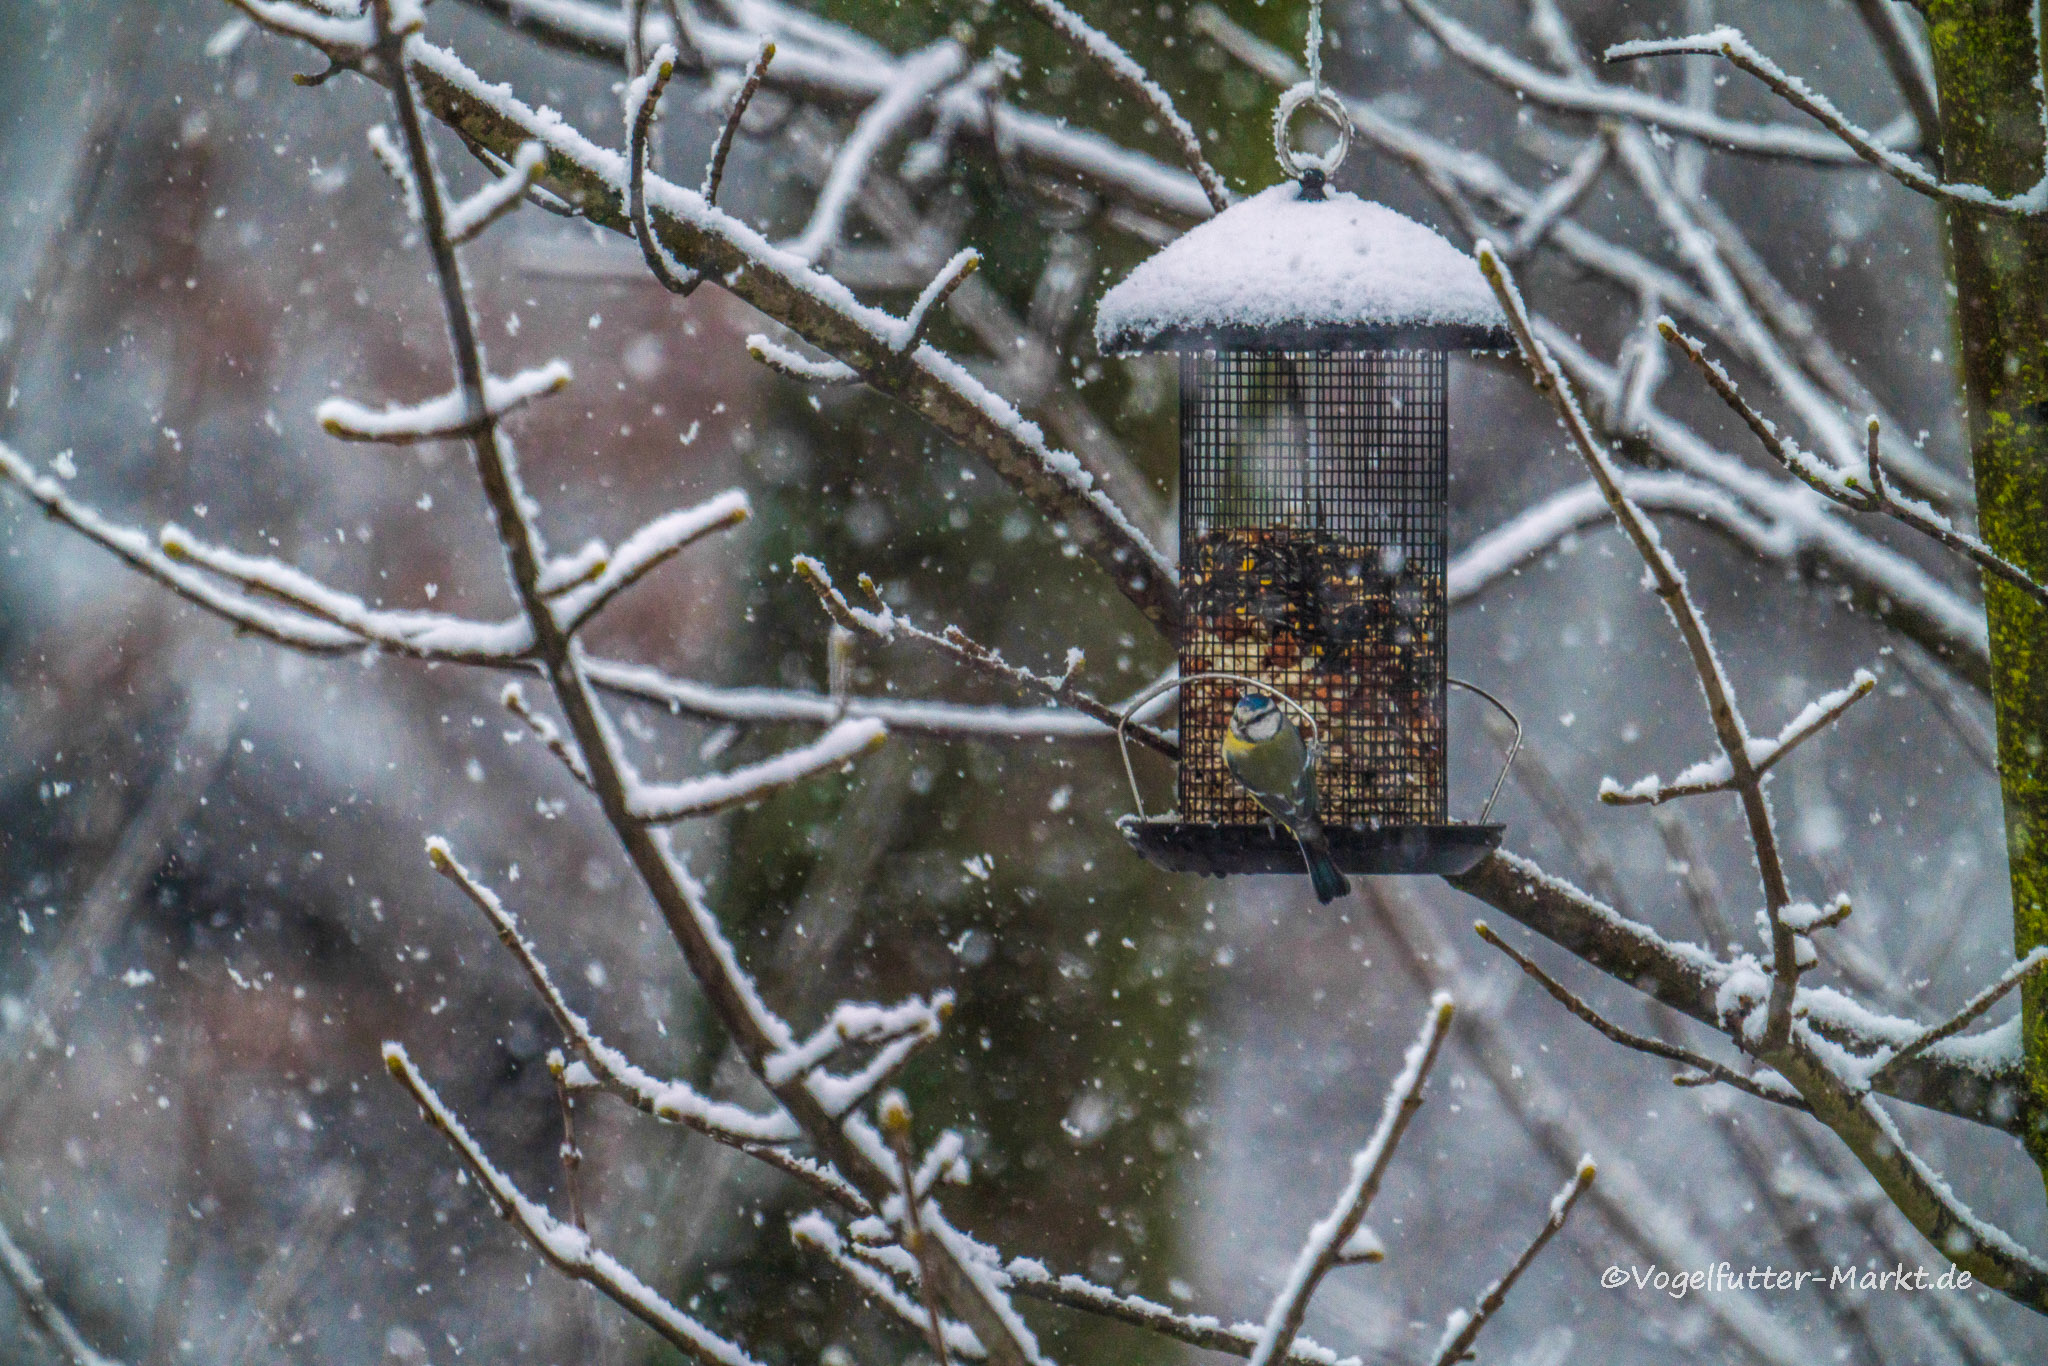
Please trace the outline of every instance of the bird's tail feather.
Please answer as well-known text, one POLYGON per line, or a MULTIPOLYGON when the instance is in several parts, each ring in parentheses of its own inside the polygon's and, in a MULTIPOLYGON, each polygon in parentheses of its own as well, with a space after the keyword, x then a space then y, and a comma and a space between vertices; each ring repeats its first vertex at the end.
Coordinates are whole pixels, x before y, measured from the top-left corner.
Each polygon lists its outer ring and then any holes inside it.
POLYGON ((1320 904, 1327 904, 1350 893, 1350 883, 1336 866, 1327 840, 1318 828, 1298 837, 1311 879, 1313 890, 1320 904))

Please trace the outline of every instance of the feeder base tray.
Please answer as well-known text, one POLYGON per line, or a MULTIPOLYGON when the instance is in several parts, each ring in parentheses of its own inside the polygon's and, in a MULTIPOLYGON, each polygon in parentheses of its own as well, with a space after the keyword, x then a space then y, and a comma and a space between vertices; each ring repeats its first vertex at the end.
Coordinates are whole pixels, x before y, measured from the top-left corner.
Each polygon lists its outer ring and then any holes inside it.
MULTIPOLYGON (((1171 817, 1143 820, 1127 815, 1117 823, 1128 842, 1146 860, 1166 870, 1217 876, 1244 874, 1306 874, 1299 845, 1290 833, 1276 824, 1220 825, 1185 822, 1171 817)), ((1468 871, 1501 843, 1504 825, 1394 825, 1366 828, 1332 827, 1326 830, 1336 864, 1345 873, 1368 875, 1424 874, 1454 876, 1468 871)))

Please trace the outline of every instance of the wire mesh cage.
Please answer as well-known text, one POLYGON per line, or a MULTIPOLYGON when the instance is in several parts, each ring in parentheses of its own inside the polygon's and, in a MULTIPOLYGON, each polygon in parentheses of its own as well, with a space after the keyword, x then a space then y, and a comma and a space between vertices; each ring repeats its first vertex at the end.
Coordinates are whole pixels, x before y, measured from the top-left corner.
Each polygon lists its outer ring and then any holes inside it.
MULTIPOLYGON (((1182 465, 1180 562, 1184 623, 1179 655, 1181 677, 1225 671, 1266 681, 1313 713, 1324 738, 1317 777, 1323 818, 1330 825, 1441 824, 1446 814, 1445 709, 1446 357, 1441 351, 1237 351, 1181 354, 1182 465)), ((1183 819, 1213 824, 1263 823, 1267 817, 1224 765, 1220 741, 1241 687, 1222 679, 1193 682, 1181 693, 1178 804, 1183 819)))

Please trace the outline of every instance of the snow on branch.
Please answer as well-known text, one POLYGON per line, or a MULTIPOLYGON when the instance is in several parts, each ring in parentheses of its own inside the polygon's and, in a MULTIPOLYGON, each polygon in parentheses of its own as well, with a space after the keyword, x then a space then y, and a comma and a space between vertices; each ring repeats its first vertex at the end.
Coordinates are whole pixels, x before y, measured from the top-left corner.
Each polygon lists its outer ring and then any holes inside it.
POLYGON ((1177 109, 1168 93, 1120 46, 1057 0, 1022 0, 1026 5, 1062 36, 1075 45, 1120 84, 1137 96, 1174 138, 1186 166, 1199 183, 1214 212, 1221 213, 1233 201, 1227 186, 1203 153, 1197 133, 1177 109))
POLYGON ((460 388, 421 403, 373 409, 346 398, 331 398, 320 404, 315 411, 316 421, 331 435, 344 440, 402 444, 466 437, 486 422, 494 422, 540 398, 558 392, 571 381, 571 369, 565 361, 557 359, 506 378, 487 377, 484 383, 485 412, 481 415, 470 414, 465 395, 460 388))
POLYGON ((1611 63, 1667 55, 1718 55, 1762 81, 1774 93, 1815 120, 1858 157, 1913 191, 1933 199, 2005 216, 2038 217, 2048 213, 2048 174, 2022 194, 2004 198, 1979 185, 1946 182, 1885 144, 1886 140, 1854 124, 1829 100, 1764 56, 1738 28, 1723 26, 1705 33, 1680 38, 1639 40, 1610 46, 1603 56, 1611 63))
POLYGON ((790 378, 828 386, 845 386, 858 384, 861 378, 858 372, 845 363, 832 359, 811 359, 758 333, 748 336, 745 343, 750 356, 772 369, 790 378))
MULTIPOLYGON (((1849 684, 1813 700, 1777 734, 1769 739, 1751 738, 1748 743, 1749 764, 1755 775, 1762 776, 1800 744, 1828 726, 1875 689, 1876 677, 1867 670, 1858 668, 1849 684)), ((1731 790, 1736 782, 1731 764, 1725 754, 1696 763, 1666 783, 1653 774, 1625 788, 1610 778, 1602 778, 1598 799, 1609 805, 1656 805, 1676 798, 1731 790)))
MULTIPOLYGON (((672 252, 861 374, 870 385, 908 405, 941 431, 987 461, 1049 520, 1066 527, 1070 541, 1099 562, 1116 587, 1162 629, 1177 630, 1180 611, 1173 567, 1072 454, 1049 446, 1041 430, 974 378, 967 368, 927 347, 901 357, 892 351, 898 320, 861 303, 843 283, 811 268, 808 262, 769 243, 750 227, 705 203, 700 195, 651 176, 646 179, 651 221, 672 252)), ((404 49, 416 89, 428 110, 456 125, 477 145, 504 155, 523 141, 539 141, 549 150, 544 189, 578 206, 589 221, 623 232, 631 230, 624 212, 630 178, 626 158, 587 139, 552 112, 531 110, 504 87, 488 84, 448 51, 416 36, 404 49)))
POLYGON ((908 1037, 935 1038, 944 1019, 952 1012, 953 996, 944 990, 929 1000, 912 998, 892 1007, 841 1001, 826 1022, 809 1039, 772 1055, 764 1062, 763 1074, 771 1086, 784 1084, 802 1074, 817 1069, 847 1047, 885 1045, 908 1037))
POLYGON ((385 173, 399 188, 407 219, 415 223, 421 221, 422 213, 416 188, 406 164, 403 152, 385 125, 377 124, 367 129, 366 140, 374 158, 385 173))
POLYGON ((525 1195, 491 1160, 414 1066, 402 1045, 387 1041, 382 1050, 387 1069, 418 1104, 426 1121, 443 1135, 499 1213, 553 1268, 572 1279, 592 1285, 700 1366, 758 1366, 742 1347, 720 1336, 666 1300, 608 1253, 594 1246, 587 1234, 556 1219, 546 1208, 525 1195))
POLYGON ((62 1353, 71 1366, 122 1366, 119 1362, 98 1352, 51 1296, 47 1285, 31 1261, 14 1240, 5 1224, 0 1222, 0 1276, 4 1276, 12 1290, 24 1318, 42 1330, 62 1353))
POLYGON ((943 265, 921 292, 902 322, 895 348, 900 353, 912 352, 920 345, 936 312, 960 285, 979 268, 983 257, 974 248, 963 248, 943 265))
POLYGON ((1422 1101, 1422 1087, 1449 1028, 1454 1009, 1450 996, 1440 992, 1434 996, 1424 1028, 1406 1055, 1402 1069, 1390 1085, 1378 1125, 1365 1146, 1354 1155, 1348 1181, 1328 1215, 1313 1226, 1267 1316, 1257 1345, 1250 1358, 1250 1366, 1268 1366, 1283 1358, 1301 1328, 1311 1298, 1327 1273, 1341 1263, 1344 1250, 1357 1232, 1373 1200, 1399 1140, 1422 1101))
POLYGON ((1047 708, 1024 709, 858 696, 839 698, 820 693, 757 687, 720 687, 671 676, 647 666, 591 657, 584 668, 593 685, 610 694, 644 701, 674 713, 737 726, 777 723, 830 725, 848 717, 877 719, 895 732, 992 740, 1109 740, 1114 728, 1081 713, 1047 708))
POLYGON ((296 567, 268 556, 249 556, 202 541, 174 522, 161 528, 157 538, 165 556, 175 562, 197 566, 248 591, 354 633, 360 642, 411 657, 447 662, 502 664, 522 658, 532 645, 531 631, 520 617, 489 623, 433 612, 371 608, 358 597, 336 590, 296 567))
POLYGON ((785 245, 786 252, 813 265, 824 262, 838 242, 846 216, 875 156, 910 120, 939 87, 959 75, 965 64, 965 52, 948 38, 908 56, 898 64, 896 78, 863 113, 839 151, 804 231, 785 245))
MULTIPOLYGON (((1628 918, 1528 860, 1512 853, 1496 852, 1467 872, 1446 881, 1546 938, 1611 977, 1714 1029, 1724 1029, 1724 993, 1739 971, 1698 946, 1668 940, 1652 928, 1628 918)), ((1883 1092, 2004 1131, 2014 1131, 2016 1088, 2023 1085, 2017 1055, 1952 1057, 1938 1044, 1883 1080, 1883 1092)), ((1891 1018, 1817 988, 1801 987, 1800 1001, 1804 1022, 1829 1043, 1859 1056, 1902 1044, 1920 1031, 1912 1021, 1891 1018)))
POLYGON ((144 531, 110 521, 89 506, 68 496, 57 479, 39 474, 33 466, 5 443, 0 441, 0 476, 13 483, 52 518, 76 531, 187 600, 242 629, 283 645, 318 654, 336 654, 360 649, 365 642, 359 634, 314 615, 276 608, 238 593, 224 591, 217 582, 173 559, 144 531))
POLYGON ((1893 1051, 1889 1049, 1869 1072, 1866 1085, 1874 1089, 1894 1074, 1897 1069, 1942 1041, 1959 1033, 1997 1002, 2048 966, 2048 947, 2037 946, 1992 983, 1978 992, 1959 1010, 1940 1024, 1930 1027, 1893 1051))
POLYGON ((583 583, 569 583, 553 593, 555 614, 564 632, 573 634, 622 593, 685 548, 708 535, 739 526, 752 517, 750 502, 742 490, 732 489, 693 507, 672 510, 638 528, 612 552, 598 556, 595 572, 583 583))
POLYGON ((1483 920, 1474 924, 1475 931, 1482 940, 1505 954, 1557 1001, 1604 1036, 1625 1047, 1689 1067, 1706 1080, 1723 1083, 1756 1096, 1802 1110, 1811 1109, 1787 1083, 1758 1080, 1685 1048, 1632 1032, 1607 1019, 1492 930, 1483 920))
POLYGON ((595 1034, 586 1019, 567 1003, 534 946, 523 935, 514 916, 494 890, 480 880, 455 857, 447 840, 436 835, 426 842, 427 855, 433 868, 457 887, 482 912, 497 937, 522 968, 570 1046, 590 1068, 597 1083, 621 1095, 641 1111, 663 1121, 681 1124, 729 1145, 788 1143, 800 1135, 786 1114, 757 1114, 733 1103, 709 1099, 685 1082, 656 1079, 595 1034))
POLYGON ((667 783, 649 783, 630 779, 627 784, 627 810, 634 819, 650 824, 667 824, 707 815, 762 799, 775 791, 842 766, 885 741, 887 728, 875 719, 848 719, 837 724, 816 740, 757 763, 722 773, 667 783))
POLYGON ((1881 456, 1879 419, 1868 419, 1865 475, 1826 464, 1798 446, 1743 398, 1724 367, 1707 355, 1700 341, 1679 331, 1669 317, 1657 320, 1660 334, 1692 362, 1718 396, 1736 412, 1778 463, 1831 501, 1860 512, 1880 511, 1928 536, 2048 607, 2048 588, 1924 502, 1894 493, 1885 477, 1881 456))
POLYGON ((526 195, 546 160, 545 150, 538 143, 528 142, 521 145, 512 158, 508 172, 465 199, 448 208, 444 229, 451 243, 459 245, 471 241, 499 219, 514 210, 526 195))
MULTIPOLYGON (((855 1255, 839 1227, 821 1211, 811 1211, 792 1220, 790 1230, 796 1245, 818 1251, 858 1286, 864 1294, 908 1326, 920 1332, 931 1333, 931 1316, 926 1305, 909 1296, 888 1272, 855 1255)), ((944 1318, 938 1331, 945 1350, 958 1358, 984 1360, 988 1352, 968 1326, 950 1318, 944 1318)))
POLYGON ((519 683, 506 684, 500 695, 501 703, 525 724, 538 741, 551 753, 586 790, 595 790, 588 766, 574 745, 550 719, 535 711, 527 700, 519 683))
MULTIPOLYGON (((1460 61, 1484 77, 1534 104, 1563 112, 1627 120, 1750 155, 1828 165, 1853 165, 1859 153, 1826 134, 1788 124, 1743 122, 1637 90, 1584 81, 1545 70, 1492 43, 1424 0, 1399 0, 1408 13, 1460 61)), ((1905 136, 1910 129, 1904 125, 1883 137, 1905 136)))
POLYGON ((650 137, 656 109, 675 70, 677 54, 675 46, 665 43, 658 48, 648 69, 630 81, 624 94, 628 133, 628 216, 633 235, 649 271, 667 291, 686 298, 702 281, 702 274, 674 262, 656 236, 647 216, 646 178, 650 156, 650 137))
POLYGON ((1484 1325, 1500 1309, 1517 1280, 1563 1226, 1571 1210, 1595 1179, 1597 1169, 1590 1155, 1584 1155, 1572 1179, 1552 1198, 1544 1225, 1503 1276, 1483 1292, 1472 1311, 1458 1310, 1448 1317, 1445 1333, 1433 1360, 1433 1366, 1456 1366, 1471 1355, 1470 1349, 1484 1325))

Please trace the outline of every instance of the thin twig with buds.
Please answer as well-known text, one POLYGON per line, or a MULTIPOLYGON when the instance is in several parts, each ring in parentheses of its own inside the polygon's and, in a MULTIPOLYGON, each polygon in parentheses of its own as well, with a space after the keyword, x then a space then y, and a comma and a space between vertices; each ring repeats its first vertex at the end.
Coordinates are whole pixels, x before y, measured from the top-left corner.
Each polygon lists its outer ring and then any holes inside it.
POLYGON ((1378 1124, 1367 1144, 1353 1156, 1349 1179, 1329 1213, 1313 1227, 1269 1313, 1249 1366, 1269 1366, 1282 1358, 1300 1330, 1310 1301, 1325 1275, 1344 1261, 1346 1249, 1358 1234, 1395 1149, 1422 1100, 1422 1089, 1449 1027, 1455 1009, 1449 996, 1439 992, 1432 1001, 1423 1030, 1408 1052, 1402 1069, 1390 1086, 1378 1124))
MULTIPOLYGON (((1789 1086, 1766 1084, 1686 1048, 1630 1031, 1599 1014, 1590 1004, 1564 986, 1500 936, 1483 920, 1474 924, 1478 937, 1510 958, 1557 1001, 1604 1036, 1628 1048, 1694 1069, 1702 1081, 1723 1083, 1758 1097, 1799 1110, 1811 1109, 1789 1086)), ((1687 1080, 1679 1084, 1698 1084, 1687 1080)))
POLYGON ((1501 1308, 1517 1280, 1561 1229, 1577 1201, 1593 1183, 1597 1169, 1590 1155, 1583 1157, 1571 1180, 1553 1198, 1546 1222, 1506 1272, 1482 1293, 1472 1311, 1459 1310, 1450 1317, 1443 1340, 1434 1358, 1433 1366, 1452 1366, 1471 1357, 1470 1348, 1490 1318, 1501 1308))

